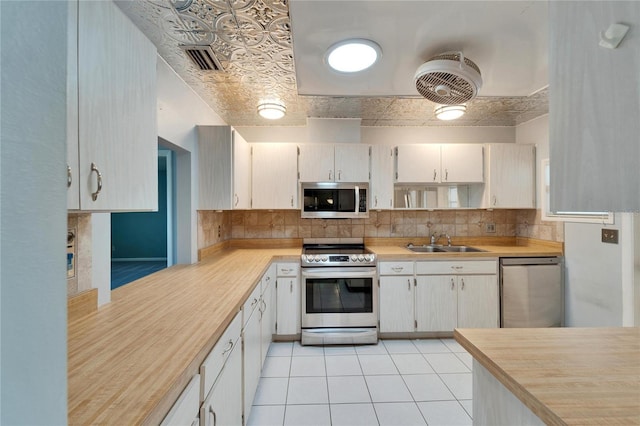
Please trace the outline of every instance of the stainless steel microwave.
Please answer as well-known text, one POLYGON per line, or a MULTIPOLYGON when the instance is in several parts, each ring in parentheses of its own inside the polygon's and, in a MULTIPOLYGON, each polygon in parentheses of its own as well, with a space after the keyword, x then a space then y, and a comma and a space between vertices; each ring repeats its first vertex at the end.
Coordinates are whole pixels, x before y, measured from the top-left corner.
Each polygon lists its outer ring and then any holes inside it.
POLYGON ((369 215, 367 207, 367 195, 369 187, 368 183, 337 183, 326 182, 322 183, 304 183, 301 185, 302 199, 303 201, 301 215, 302 218, 367 218, 369 215))

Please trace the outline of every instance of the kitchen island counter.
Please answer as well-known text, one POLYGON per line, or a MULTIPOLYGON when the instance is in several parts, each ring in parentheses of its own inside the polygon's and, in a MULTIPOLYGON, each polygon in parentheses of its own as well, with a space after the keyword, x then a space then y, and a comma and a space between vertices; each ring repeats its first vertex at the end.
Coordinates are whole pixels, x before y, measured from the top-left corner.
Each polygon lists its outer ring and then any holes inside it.
POLYGON ((473 419, 476 424, 494 423, 511 424, 535 424, 537 419, 546 424, 567 425, 640 424, 640 328, 545 328, 535 329, 455 329, 454 338, 474 357, 473 419), (513 408, 518 401, 536 417, 530 417, 521 410, 516 413, 513 408), (501 389, 506 389, 505 395, 501 396, 501 389))

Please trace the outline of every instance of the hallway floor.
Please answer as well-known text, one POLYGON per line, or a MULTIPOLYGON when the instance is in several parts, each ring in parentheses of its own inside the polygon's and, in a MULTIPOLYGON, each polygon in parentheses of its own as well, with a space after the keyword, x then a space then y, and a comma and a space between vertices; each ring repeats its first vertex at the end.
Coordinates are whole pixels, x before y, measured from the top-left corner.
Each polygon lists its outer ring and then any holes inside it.
POLYGON ((454 339, 425 339, 421 340, 381 340, 377 345, 320 347, 301 346, 299 342, 275 342, 271 344, 253 404, 248 424, 253 426, 278 425, 453 425, 471 425, 472 403, 471 357, 454 339))
POLYGON ((167 267, 167 261, 111 261, 111 291, 121 286, 167 267))

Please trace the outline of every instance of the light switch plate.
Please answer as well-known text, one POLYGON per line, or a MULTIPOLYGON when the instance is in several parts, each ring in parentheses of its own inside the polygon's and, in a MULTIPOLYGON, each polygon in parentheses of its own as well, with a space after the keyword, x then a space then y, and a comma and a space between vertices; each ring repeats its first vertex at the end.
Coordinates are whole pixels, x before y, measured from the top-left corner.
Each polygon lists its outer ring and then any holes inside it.
POLYGON ((485 229, 486 233, 495 233, 496 231, 496 224, 494 223, 486 223, 485 225, 485 229))
POLYGON ((601 231, 601 241, 604 243, 618 244, 618 230, 616 229, 607 229, 603 228, 601 231))

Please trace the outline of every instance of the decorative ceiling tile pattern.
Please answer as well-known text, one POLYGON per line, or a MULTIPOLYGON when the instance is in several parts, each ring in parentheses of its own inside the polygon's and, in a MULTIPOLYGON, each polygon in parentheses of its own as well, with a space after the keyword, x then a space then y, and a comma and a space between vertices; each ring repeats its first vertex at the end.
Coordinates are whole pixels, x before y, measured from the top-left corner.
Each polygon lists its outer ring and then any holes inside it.
POLYGON ((548 113, 548 90, 544 89, 529 97, 479 97, 467 103, 467 113, 460 119, 448 122, 435 119, 434 104, 416 94, 416 98, 302 96, 297 93, 289 13, 287 0, 145 0, 135 1, 115 0, 118 5, 158 48, 158 52, 186 83, 192 87, 228 124, 235 126, 305 126, 307 117, 330 118, 362 118, 362 126, 514 126, 548 113), (210 46, 224 70, 218 71, 201 71, 182 50, 183 45, 210 46), (286 104, 287 112, 285 118, 275 121, 263 119, 256 112, 259 101, 278 98, 286 104))

